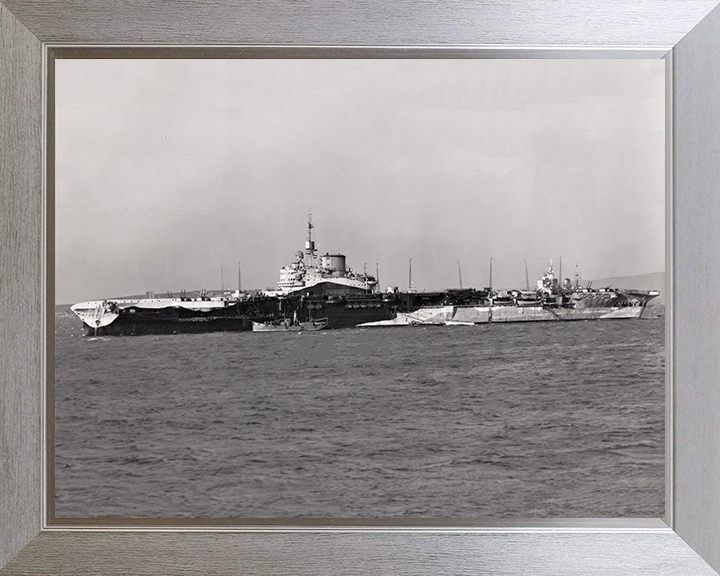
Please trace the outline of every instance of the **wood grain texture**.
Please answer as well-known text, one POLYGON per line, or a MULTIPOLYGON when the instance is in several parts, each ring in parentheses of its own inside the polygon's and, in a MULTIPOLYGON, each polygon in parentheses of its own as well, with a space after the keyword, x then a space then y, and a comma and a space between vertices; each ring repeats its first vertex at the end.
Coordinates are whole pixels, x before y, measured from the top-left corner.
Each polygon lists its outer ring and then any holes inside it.
POLYGON ((720 292, 720 92, 720 9, 716 9, 673 50, 674 72, 674 127, 675 259, 676 267, 674 312, 676 352, 675 363, 675 528, 678 534, 703 555, 716 570, 720 570, 720 307, 717 296, 720 292))
POLYGON ((172 43, 191 44, 244 43, 404 45, 452 44, 557 45, 648 45, 672 47, 717 3, 712 0, 578 0, 571 2, 551 0, 486 0, 482 1, 402 0, 342 1, 314 0, 291 2, 276 0, 182 0, 148 2, 144 0, 5 0, 8 7, 39 39, 51 43, 172 43))
POLYGON ((669 531, 664 533, 626 534, 599 533, 583 534, 446 534, 370 533, 309 534, 147 533, 115 533, 45 532, 24 549, 17 559, 0 572, 4 576, 80 576, 92 574, 174 575, 205 575, 250 574, 277 575, 306 574, 335 576, 360 574, 417 575, 472 574, 476 575, 593 576, 623 575, 632 576, 714 576, 714 571, 675 534, 669 531))
POLYGON ((40 392, 41 388, 41 253, 40 249, 42 202, 41 173, 41 98, 42 64, 40 42, 0 3, 0 394, 0 567, 38 533, 41 526, 40 392))

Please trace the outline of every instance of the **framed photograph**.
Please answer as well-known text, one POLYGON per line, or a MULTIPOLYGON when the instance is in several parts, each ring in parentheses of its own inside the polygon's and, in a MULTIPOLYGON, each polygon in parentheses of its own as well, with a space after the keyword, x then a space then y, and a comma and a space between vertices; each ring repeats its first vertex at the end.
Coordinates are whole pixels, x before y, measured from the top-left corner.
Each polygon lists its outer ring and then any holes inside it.
POLYGON ((195 58, 186 50, 175 50, 176 58, 129 59, 116 49, 88 59, 82 50, 54 49, 49 60, 53 186, 55 266, 54 379, 49 390, 55 409, 49 509, 53 523, 78 525, 91 518, 191 518, 295 521, 299 518, 501 519, 562 517, 653 518, 664 517, 665 62, 661 59, 591 59, 365 58, 362 49, 338 59, 301 58, 195 58))
POLYGON ((2 573, 339 573, 521 573, 712 574, 719 568, 718 429, 716 310, 711 298, 720 276, 713 262, 717 141, 720 25, 717 2, 610 3, 599 12, 582 4, 475 4, 451 9, 437 5, 381 7, 295 14, 292 9, 235 3, 177 8, 171 17, 162 3, 102 12, 65 3, 50 7, 15 1, 0 3, 3 121, 3 272, 2 469, 2 573), (504 331, 521 330, 529 346, 543 339, 543 362, 529 361, 535 380, 559 384, 519 390, 511 378, 495 409, 492 396, 452 396, 462 381, 502 383, 521 352, 517 337, 503 344, 504 331), (210 389, 191 399, 201 383, 239 377, 203 377, 228 358, 218 374, 231 375, 233 350, 261 360, 241 368, 247 391, 210 389), (639 340, 621 355, 631 370, 619 389, 602 388, 604 351, 631 337, 639 340), (507 466, 513 447, 532 430, 543 461, 521 467, 507 466), (467 213, 486 214, 481 224, 499 247, 477 250, 432 227, 484 242, 467 213), (125 390, 127 406, 100 393, 131 379, 118 376, 123 366, 137 374, 145 390, 125 390), (397 372, 386 365, 395 340, 412 356, 397 372), (161 440, 143 423, 165 409, 167 438, 161 440), (610 413, 598 419, 582 406, 611 394, 610 413), (534 241, 540 229, 527 215, 542 217, 559 240, 534 241), (312 386, 314 410, 282 385, 312 386), (169 258, 201 268, 195 277, 162 267, 169 258), (465 354, 433 356, 427 336, 465 354), (591 207, 573 193, 582 184, 597 201, 591 207), (237 188, 258 190, 256 202, 241 201, 237 188), (222 445, 232 431, 249 451, 222 445), (427 403, 402 392, 423 384, 427 403), (359 428, 387 424, 358 443, 359 428), (205 351, 190 364, 179 346, 205 351), (240 254, 220 247, 227 238, 245 247, 240 254), (530 416, 537 400, 558 408, 530 416), (500 187, 505 201, 474 191, 500 187), (542 200, 551 197, 562 207, 562 218, 542 200), (242 473, 220 463, 242 458, 242 473), (388 414, 362 419, 369 405, 388 414), (191 214, 200 235, 182 228, 191 214), (90 377, 70 361, 79 354, 90 377), (666 275, 640 280, 663 265, 666 275), (555 22, 544 32, 529 22, 555 22), (241 231, 228 218, 243 215, 241 231), (256 394, 271 378, 276 388, 256 394), (267 419, 268 411, 295 415, 267 419), (108 361, 108 345, 121 360, 108 361))

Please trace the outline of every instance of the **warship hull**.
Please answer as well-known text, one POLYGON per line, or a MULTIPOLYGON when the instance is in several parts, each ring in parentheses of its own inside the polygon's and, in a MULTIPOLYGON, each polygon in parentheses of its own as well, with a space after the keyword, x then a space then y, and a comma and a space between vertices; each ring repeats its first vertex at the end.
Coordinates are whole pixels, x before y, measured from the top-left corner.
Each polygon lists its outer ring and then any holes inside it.
POLYGON ((533 305, 443 304, 457 295, 446 292, 417 294, 403 293, 393 295, 359 294, 343 297, 323 295, 319 292, 291 298, 270 297, 245 301, 217 300, 203 307, 196 303, 169 299, 165 301, 121 300, 83 303, 72 308, 83 321, 86 335, 190 334, 208 332, 232 332, 253 330, 253 325, 278 323, 296 317, 301 323, 320 318, 326 319, 325 329, 426 325, 465 325, 495 323, 638 319, 642 318, 648 301, 655 296, 650 293, 633 293, 631 297, 620 298, 622 305, 587 305, 582 301, 570 307, 547 305, 533 305))
POLYGON ((294 317, 303 322, 312 322, 313 318, 327 319, 325 329, 351 328, 363 323, 387 320, 397 317, 399 302, 389 302, 377 295, 368 295, 364 297, 344 298, 267 298, 245 301, 216 301, 220 305, 207 309, 199 308, 192 302, 169 299, 165 302, 136 300, 132 301, 115 300, 82 303, 74 306, 73 310, 83 321, 84 331, 87 336, 118 336, 174 334, 191 334, 209 332, 227 332, 252 331, 254 324, 270 324, 294 317))

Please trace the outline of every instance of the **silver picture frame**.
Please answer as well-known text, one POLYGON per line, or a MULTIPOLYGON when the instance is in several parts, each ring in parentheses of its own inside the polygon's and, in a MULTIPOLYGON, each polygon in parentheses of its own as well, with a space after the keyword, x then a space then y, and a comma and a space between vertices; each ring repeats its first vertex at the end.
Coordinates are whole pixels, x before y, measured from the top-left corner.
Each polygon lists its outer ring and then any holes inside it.
POLYGON ((714 225, 720 213, 717 191, 720 180, 720 98, 713 97, 720 87, 720 1, 699 0, 527 2, 521 0, 440 2, 309 2, 305 4, 235 0, 191 3, 129 0, 125 2, 0 0, 0 319, 0 574, 227 574, 232 573, 273 574, 404 573, 712 575, 720 568, 720 342, 716 336, 720 307, 714 302, 720 283, 716 246, 720 246, 720 233, 714 225), (52 139, 47 139, 47 75, 53 49, 83 46, 88 49, 122 48, 139 56, 150 48, 193 47, 198 51, 223 49, 258 50, 258 57, 340 57, 665 58, 668 74, 667 191, 668 314, 666 512, 664 519, 552 519, 531 522, 427 521, 333 521, 206 524, 172 522, 63 525, 53 522, 48 484, 48 422, 52 422, 52 403, 44 383, 52 374, 53 342, 46 320, 50 315, 47 277, 54 267, 45 232, 52 227, 54 208, 48 186, 47 159, 53 157, 52 139))

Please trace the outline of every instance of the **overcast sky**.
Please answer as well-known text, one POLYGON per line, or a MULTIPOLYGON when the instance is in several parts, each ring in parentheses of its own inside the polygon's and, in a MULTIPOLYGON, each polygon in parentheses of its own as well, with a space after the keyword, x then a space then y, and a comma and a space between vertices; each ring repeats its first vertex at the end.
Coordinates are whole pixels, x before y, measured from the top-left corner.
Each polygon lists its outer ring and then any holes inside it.
POLYGON ((526 259, 532 282, 544 271, 550 258, 563 257, 563 276, 572 276, 576 262, 586 279, 664 271, 664 60, 57 60, 56 65, 56 302, 60 304, 141 293, 220 288, 222 267, 225 288, 237 288, 238 264, 241 260, 243 289, 276 286, 280 270, 304 244, 308 214, 312 213, 320 253, 344 253, 354 270, 379 268, 381 285, 407 287, 409 258, 418 290, 457 287, 459 260, 464 286, 486 287, 491 255, 494 287, 524 287, 526 259))

